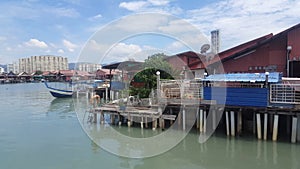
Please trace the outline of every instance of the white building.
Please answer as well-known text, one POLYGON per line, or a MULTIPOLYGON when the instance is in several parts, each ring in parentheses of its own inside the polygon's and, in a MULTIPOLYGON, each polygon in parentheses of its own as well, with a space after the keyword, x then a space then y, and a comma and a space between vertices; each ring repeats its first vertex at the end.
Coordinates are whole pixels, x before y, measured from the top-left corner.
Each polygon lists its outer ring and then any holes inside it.
POLYGON ((29 58, 23 58, 19 59, 19 72, 23 72, 32 73, 36 71, 49 71, 64 70, 68 70, 68 61, 66 57, 46 55, 47 56, 32 56, 29 58))
POLYGON ((88 63, 77 63, 75 67, 76 70, 90 72, 95 72, 100 69, 101 69, 101 65, 100 64, 88 63))
POLYGON ((10 72, 14 72, 12 73, 18 74, 19 72, 19 63, 18 62, 14 62, 11 64, 7 64, 7 72, 9 73, 10 72))
POLYGON ((5 71, 3 67, 0 67, 0 74, 4 73, 5 71))
POLYGON ((211 52, 215 54, 219 53, 220 49, 220 31, 218 30, 213 30, 215 31, 211 31, 211 52))

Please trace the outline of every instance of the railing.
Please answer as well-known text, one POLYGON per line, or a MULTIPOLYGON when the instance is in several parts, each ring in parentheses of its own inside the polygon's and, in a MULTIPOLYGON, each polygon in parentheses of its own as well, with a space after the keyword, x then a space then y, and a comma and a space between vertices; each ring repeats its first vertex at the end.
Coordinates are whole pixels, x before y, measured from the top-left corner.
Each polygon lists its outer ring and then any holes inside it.
POLYGON ((300 84, 271 84, 270 87, 270 101, 271 103, 288 104, 300 104, 300 84))
POLYGON ((198 81, 192 80, 161 80, 160 82, 161 88, 162 94, 161 92, 161 97, 164 98, 176 98, 197 99, 202 98, 203 95, 202 94, 203 92, 202 83, 198 81))

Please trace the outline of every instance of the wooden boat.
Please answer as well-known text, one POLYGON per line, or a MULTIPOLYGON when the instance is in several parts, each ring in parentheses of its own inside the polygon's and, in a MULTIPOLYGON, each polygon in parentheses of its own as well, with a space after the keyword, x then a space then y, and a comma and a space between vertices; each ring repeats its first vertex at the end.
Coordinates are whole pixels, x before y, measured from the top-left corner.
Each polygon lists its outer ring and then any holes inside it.
POLYGON ((62 88, 53 87, 51 86, 46 82, 45 83, 44 81, 45 85, 53 97, 61 98, 72 97, 73 93, 73 92, 72 88, 69 88, 68 90, 67 85, 68 84, 65 84, 66 86, 62 88))

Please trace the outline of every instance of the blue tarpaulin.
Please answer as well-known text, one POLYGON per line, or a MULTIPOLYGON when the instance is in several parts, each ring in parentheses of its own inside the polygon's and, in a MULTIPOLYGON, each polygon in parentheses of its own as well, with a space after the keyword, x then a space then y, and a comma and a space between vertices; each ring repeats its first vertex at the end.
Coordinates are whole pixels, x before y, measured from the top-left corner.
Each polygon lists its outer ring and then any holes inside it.
MULTIPOLYGON (((254 82, 252 83, 259 82, 265 82, 266 80, 266 74, 264 73, 234 73, 230 74, 216 74, 210 75, 203 79, 201 80, 206 81, 225 82, 254 82)), ((277 83, 281 82, 282 78, 282 73, 276 72, 270 72, 268 76, 268 82, 273 83, 277 83)))

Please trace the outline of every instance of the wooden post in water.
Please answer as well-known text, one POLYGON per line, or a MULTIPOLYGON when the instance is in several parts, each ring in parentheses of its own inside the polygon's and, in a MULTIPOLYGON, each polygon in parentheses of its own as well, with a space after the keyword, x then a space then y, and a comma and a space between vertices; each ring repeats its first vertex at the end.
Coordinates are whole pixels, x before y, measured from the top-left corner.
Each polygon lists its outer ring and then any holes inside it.
POLYGON ((214 131, 217 127, 216 120, 216 112, 215 108, 213 108, 212 113, 212 127, 214 131))
POLYGON ((291 141, 292 143, 296 143, 296 139, 297 129, 297 117, 292 117, 292 126, 291 141))
POLYGON ((257 128, 257 136, 259 140, 262 138, 261 135, 261 122, 260 113, 258 113, 256 114, 257 128))
POLYGON ((270 114, 269 117, 269 127, 270 133, 273 133, 273 126, 274 118, 273 120, 274 115, 272 114, 270 114))
POLYGON ((162 124, 161 128, 164 129, 165 129, 165 119, 162 119, 162 124))
POLYGON ((114 124, 114 115, 112 114, 111 113, 110 118, 111 124, 114 124))
POLYGON ((111 100, 115 100, 114 93, 114 91, 111 91, 111 100))
POLYGON ((121 126, 122 125, 121 116, 122 115, 118 114, 118 125, 121 126))
POLYGON ((203 109, 200 109, 200 124, 199 129, 201 134, 203 131, 203 109))
POLYGON ((177 117, 178 125, 179 129, 181 126, 182 114, 183 113, 179 112, 177 117))
POLYGON ((238 135, 241 135, 242 131, 242 111, 240 110, 239 109, 238 114, 237 119, 238 117, 237 123, 238 123, 237 127, 237 131, 238 135))
POLYGON ((162 107, 160 106, 158 107, 159 119, 159 127, 162 128, 162 120, 163 122, 162 115, 162 107))
POLYGON ((273 131, 272 139, 273 141, 277 141, 278 133, 278 127, 279 115, 277 114, 274 115, 273 131))
POLYGON ((184 116, 182 118, 183 122, 182 126, 183 124, 183 131, 187 130, 186 129, 186 115, 185 106, 183 106, 182 116, 184 116))
POLYGON ((196 128, 199 129, 199 107, 197 107, 196 114, 196 128))
POLYGON ((93 122, 96 123, 97 123, 97 112, 96 114, 95 110, 93 110, 93 114, 94 118, 93 116, 93 122))
POLYGON ((230 135, 229 122, 229 115, 228 111, 225 112, 226 124, 226 133, 228 137, 230 135))
POLYGON ((292 122, 291 116, 287 115, 286 118, 286 131, 287 135, 290 135, 291 133, 291 120, 292 122))
POLYGON ((108 87, 106 87, 105 90, 105 97, 106 101, 105 102, 109 101, 108 100, 108 87))
POLYGON ((204 117, 203 128, 203 133, 206 133, 206 125, 207 117, 207 113, 205 109, 204 111, 204 115, 203 119, 204 117))
POLYGON ((141 125, 141 129, 143 129, 143 116, 141 116, 141 123, 140 121, 141 125))
POLYGON ((154 124, 154 131, 157 127, 157 119, 155 117, 154 124))
POLYGON ((145 127, 148 128, 148 118, 149 117, 145 116, 145 127))
POLYGON ((298 123, 297 124, 297 141, 300 142, 300 115, 298 115, 297 118, 298 123))
POLYGON ((257 113, 253 112, 253 133, 255 136, 256 132, 256 114, 257 113))
POLYGON ((128 113, 127 116, 127 121, 128 119, 127 124, 129 128, 131 125, 131 120, 130 113, 128 113))
POLYGON ((103 124, 104 124, 104 114, 103 110, 101 110, 100 115, 100 123, 103 124))
MULTIPOLYGON (((173 110, 174 109, 170 108, 170 114, 173 115, 173 110)), ((170 125, 173 125, 173 120, 170 120, 170 125)))
POLYGON ((267 130, 268 126, 267 128, 268 124, 267 125, 268 121, 268 115, 266 111, 264 114, 264 131, 263 135, 264 133, 263 138, 265 140, 267 140, 267 130))
POLYGON ((231 115, 231 123, 230 121, 231 125, 231 136, 235 136, 235 112, 234 111, 230 111, 231 115))

